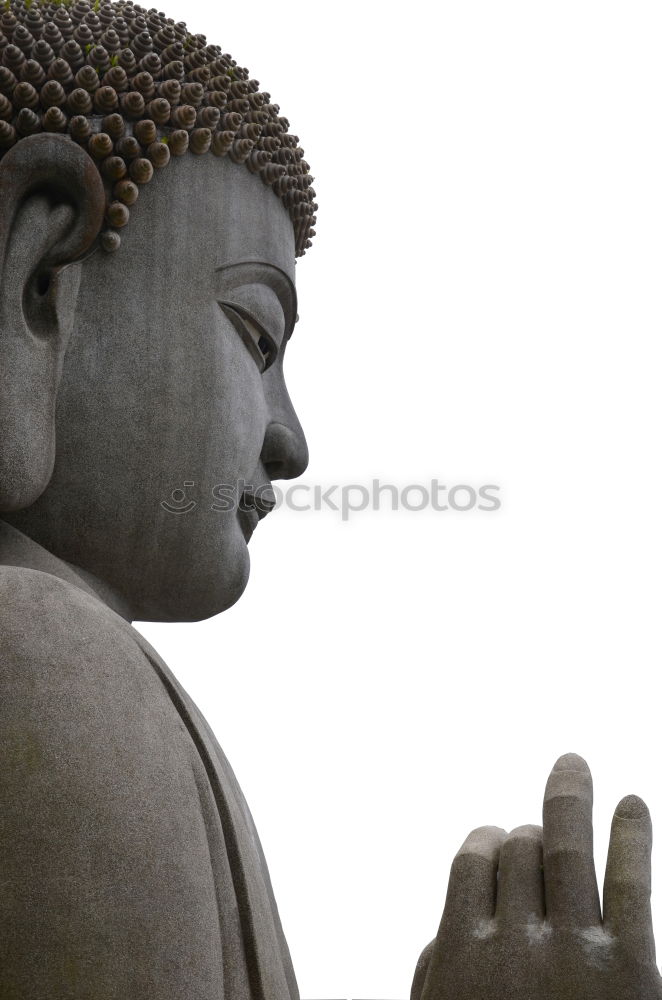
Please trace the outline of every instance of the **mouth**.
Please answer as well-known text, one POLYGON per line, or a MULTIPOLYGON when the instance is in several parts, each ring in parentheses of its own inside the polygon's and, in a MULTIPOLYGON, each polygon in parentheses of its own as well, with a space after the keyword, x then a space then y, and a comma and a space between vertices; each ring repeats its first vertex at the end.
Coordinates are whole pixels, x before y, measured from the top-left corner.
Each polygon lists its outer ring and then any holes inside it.
POLYGON ((248 543, 255 529, 261 520, 265 518, 275 507, 276 499, 271 487, 264 485, 256 493, 246 489, 241 495, 238 508, 238 518, 245 542, 248 543))

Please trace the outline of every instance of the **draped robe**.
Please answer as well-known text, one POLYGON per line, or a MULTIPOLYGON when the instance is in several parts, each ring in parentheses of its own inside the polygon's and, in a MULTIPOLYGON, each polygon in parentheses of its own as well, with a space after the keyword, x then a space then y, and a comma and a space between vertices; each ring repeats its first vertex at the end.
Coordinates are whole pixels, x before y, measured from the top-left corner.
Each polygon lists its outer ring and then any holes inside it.
POLYGON ((297 987, 259 838, 237 781, 206 720, 160 658, 142 636, 67 572, 68 579, 35 569, 0 566, 0 731, 3 749, 0 771, 0 998, 18 1000, 298 1000, 297 987))

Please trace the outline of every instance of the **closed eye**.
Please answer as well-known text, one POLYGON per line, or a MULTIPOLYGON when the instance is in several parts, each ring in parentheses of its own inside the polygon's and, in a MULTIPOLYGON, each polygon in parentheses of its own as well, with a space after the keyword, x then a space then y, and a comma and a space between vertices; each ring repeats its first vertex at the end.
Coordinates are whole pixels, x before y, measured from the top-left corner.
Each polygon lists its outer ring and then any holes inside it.
POLYGON ((278 353, 278 348, 270 336, 258 324, 255 319, 242 310, 238 309, 236 305, 230 305, 225 302, 219 302, 220 307, 236 329, 259 368, 260 372, 265 372, 276 360, 278 353))

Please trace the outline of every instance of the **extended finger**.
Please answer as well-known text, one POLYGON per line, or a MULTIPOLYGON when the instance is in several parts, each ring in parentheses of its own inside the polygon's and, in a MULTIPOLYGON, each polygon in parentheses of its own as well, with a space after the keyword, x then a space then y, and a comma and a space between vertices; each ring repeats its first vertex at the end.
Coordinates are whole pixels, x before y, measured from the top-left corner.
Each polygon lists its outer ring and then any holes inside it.
POLYGON ((471 832, 454 859, 451 870, 442 924, 446 929, 449 925, 474 926, 493 917, 495 909, 497 876, 500 848, 506 836, 505 830, 494 827, 481 827, 471 832))
POLYGON ((655 947, 652 926, 650 899, 651 891, 651 868, 652 826, 649 812, 645 803, 636 796, 628 796, 620 802, 616 809, 612 824, 604 888, 604 919, 606 928, 616 936, 629 940, 638 951, 643 961, 655 962, 655 947))
POLYGON ((600 925, 601 920, 600 903, 593 856, 592 811, 593 794, 591 774, 586 762, 576 754, 567 754, 557 761, 547 782, 543 810, 543 861, 546 914, 551 923, 564 927, 583 928, 600 925))
POLYGON ((431 960, 436 943, 436 938, 428 944, 421 954, 418 960, 412 984, 410 995, 410 1000, 419 1000, 422 994, 431 960))
POLYGON ((501 848, 499 864, 496 913, 497 921, 504 925, 525 925, 537 920, 542 920, 545 914, 544 906, 543 859, 542 827, 536 826, 521 826, 512 831, 505 840, 501 848))

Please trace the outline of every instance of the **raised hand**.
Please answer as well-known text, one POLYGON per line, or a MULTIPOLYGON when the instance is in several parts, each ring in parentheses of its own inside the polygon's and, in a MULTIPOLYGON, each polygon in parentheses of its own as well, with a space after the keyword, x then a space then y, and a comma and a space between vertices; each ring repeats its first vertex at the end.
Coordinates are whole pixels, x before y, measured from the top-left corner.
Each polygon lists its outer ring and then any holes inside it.
POLYGON ((662 980, 656 967, 650 905, 652 829, 646 803, 631 795, 618 804, 613 820, 604 889, 604 913, 601 909, 593 858, 592 815, 592 779, 585 760, 570 753, 558 760, 548 779, 543 808, 543 827, 521 826, 508 834, 491 826, 472 831, 453 861, 444 912, 436 939, 426 948, 419 961, 412 989, 412 1000, 662 1000, 662 980))

